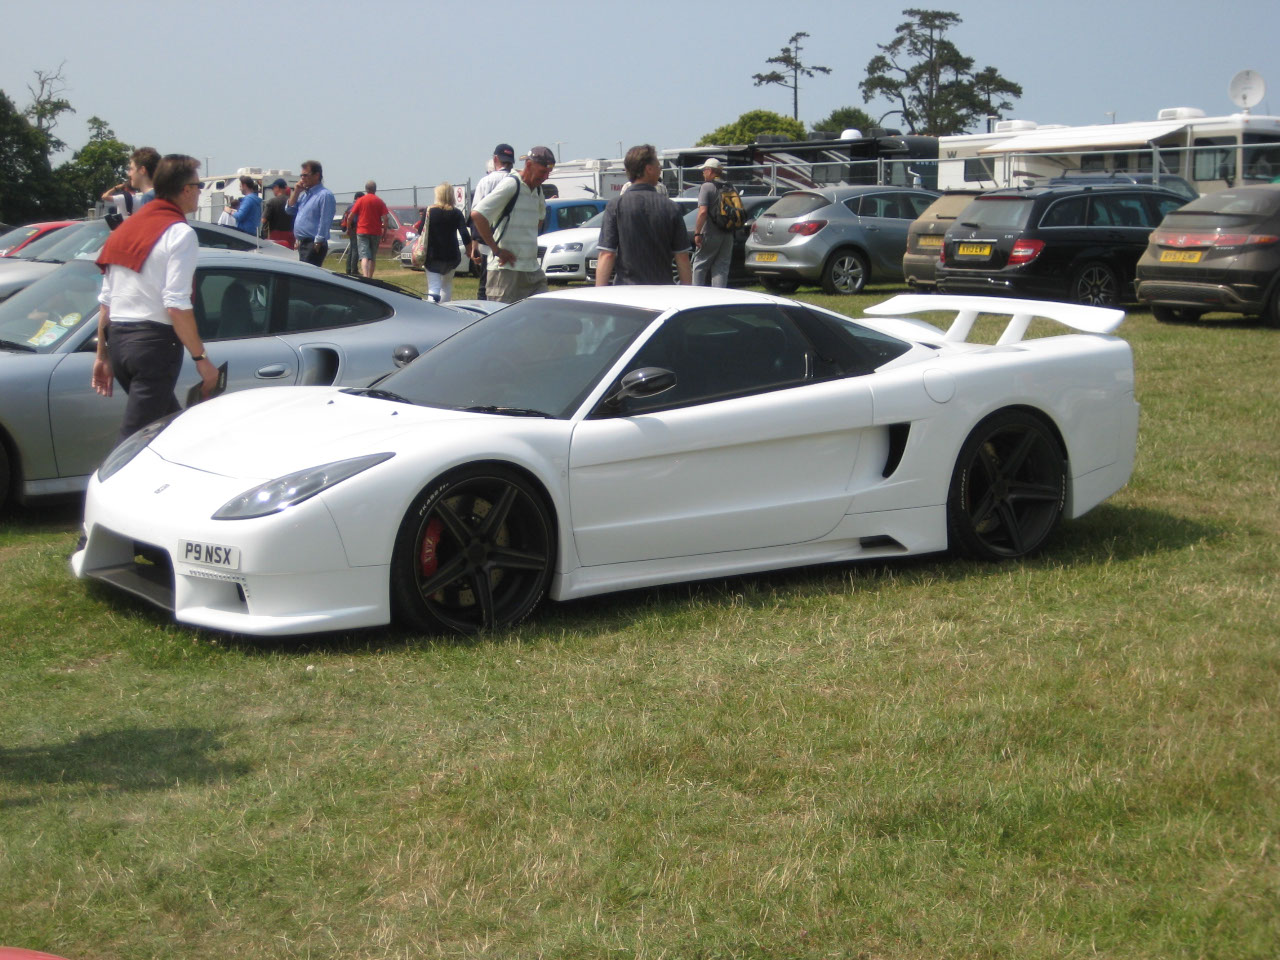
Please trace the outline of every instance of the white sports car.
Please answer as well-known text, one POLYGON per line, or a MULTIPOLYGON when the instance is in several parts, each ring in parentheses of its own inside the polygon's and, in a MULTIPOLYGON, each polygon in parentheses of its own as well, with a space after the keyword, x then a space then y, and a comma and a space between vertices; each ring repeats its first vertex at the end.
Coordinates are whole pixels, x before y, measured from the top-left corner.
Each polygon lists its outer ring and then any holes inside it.
POLYGON ((994 298, 899 295, 858 320, 768 294, 673 286, 588 288, 536 296, 476 321, 370 388, 289 387, 227 395, 143 430, 114 450, 89 484, 82 547, 71 559, 75 574, 104 581, 170 609, 181 622, 238 633, 280 635, 402 622, 421 630, 473 632, 519 623, 548 595, 559 600, 636 587, 795 566, 957 549, 984 558, 1020 557, 1042 546, 1063 514, 1076 518, 1122 487, 1132 472, 1138 419, 1130 347, 1109 334, 1124 318, 1120 310, 994 298), (1010 318, 996 346, 966 342, 980 312, 1010 318), (1082 332, 1023 340, 1032 316, 1049 317, 1082 332), (940 310, 955 316, 946 332, 911 315, 940 310))

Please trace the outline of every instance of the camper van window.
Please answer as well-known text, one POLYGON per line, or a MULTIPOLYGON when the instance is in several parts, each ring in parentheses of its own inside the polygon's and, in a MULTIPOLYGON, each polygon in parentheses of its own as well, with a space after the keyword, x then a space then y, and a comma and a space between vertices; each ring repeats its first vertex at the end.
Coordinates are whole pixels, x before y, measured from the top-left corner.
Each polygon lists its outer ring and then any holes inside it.
POLYGON ((969 158, 964 160, 964 181, 969 182, 994 182, 994 173, 993 158, 982 157, 980 158, 969 158))
POLYGON ((1235 140, 1231 137, 1216 137, 1212 138, 1199 138, 1195 140, 1196 151, 1192 174, 1194 179, 1199 181, 1226 179, 1234 177, 1234 161, 1231 149, 1208 149, 1219 145, 1234 146, 1235 140))
POLYGON ((1280 138, 1271 135, 1245 134, 1244 138, 1245 144, 1243 162, 1246 178, 1268 182, 1280 175, 1280 138))

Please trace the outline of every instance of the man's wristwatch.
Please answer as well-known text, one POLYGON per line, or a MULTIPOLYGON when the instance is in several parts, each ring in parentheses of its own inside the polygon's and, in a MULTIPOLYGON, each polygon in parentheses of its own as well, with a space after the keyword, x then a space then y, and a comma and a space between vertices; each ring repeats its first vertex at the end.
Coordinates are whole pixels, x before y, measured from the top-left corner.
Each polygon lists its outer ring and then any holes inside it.
POLYGON ((192 360, 197 363, 208 359, 206 352, 202 352, 197 356, 192 356, 192 360))

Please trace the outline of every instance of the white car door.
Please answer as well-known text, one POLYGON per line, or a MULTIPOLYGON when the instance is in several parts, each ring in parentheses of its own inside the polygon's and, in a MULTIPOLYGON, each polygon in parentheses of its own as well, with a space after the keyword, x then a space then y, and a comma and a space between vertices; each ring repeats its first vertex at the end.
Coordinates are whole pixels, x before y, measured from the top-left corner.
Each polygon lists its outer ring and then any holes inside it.
POLYGON ((811 346, 783 313, 771 305, 695 310, 668 319, 627 367, 661 367, 676 372, 676 388, 643 401, 627 400, 612 415, 601 411, 576 425, 571 443, 569 481, 574 536, 580 560, 586 566, 777 546, 814 539, 831 531, 847 510, 860 435, 872 420, 871 390, 858 378, 813 382, 815 357, 811 346))

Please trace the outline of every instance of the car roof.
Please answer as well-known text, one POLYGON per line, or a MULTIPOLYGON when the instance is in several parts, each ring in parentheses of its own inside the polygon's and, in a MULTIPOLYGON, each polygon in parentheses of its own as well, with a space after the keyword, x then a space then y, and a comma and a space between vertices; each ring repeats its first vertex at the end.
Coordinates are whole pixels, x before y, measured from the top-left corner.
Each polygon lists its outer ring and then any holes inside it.
POLYGON ((540 294, 539 298, 583 300, 596 303, 637 307, 664 312, 671 310, 726 305, 753 305, 778 303, 778 299, 769 295, 733 288, 723 288, 677 285, 615 285, 602 287, 581 287, 540 294))
POLYGON ((1027 187, 1008 187, 992 190, 974 197, 975 200, 1002 199, 1013 197, 1019 197, 1031 199, 1082 194, 1104 194, 1122 192, 1132 193, 1134 192, 1176 197, 1184 202, 1186 198, 1165 189, 1148 184, 1122 183, 1106 182, 1045 185, 1038 185, 1027 187))

